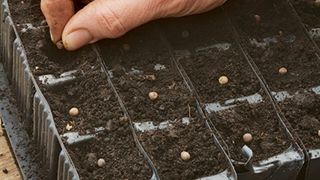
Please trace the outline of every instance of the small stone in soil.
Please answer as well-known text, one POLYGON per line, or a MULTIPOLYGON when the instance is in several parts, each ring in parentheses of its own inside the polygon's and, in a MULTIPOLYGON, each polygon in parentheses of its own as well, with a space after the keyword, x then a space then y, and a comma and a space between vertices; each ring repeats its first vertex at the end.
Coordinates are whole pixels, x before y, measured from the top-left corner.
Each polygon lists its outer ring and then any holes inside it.
POLYGON ((3 173, 8 174, 8 170, 5 168, 1 171, 3 171, 3 173))
POLYGON ((39 70, 39 66, 35 66, 35 70, 39 70))
POLYGON ((259 23, 261 21, 261 17, 258 15, 254 15, 254 17, 257 23, 259 23))
POLYGON ((279 69, 279 73, 281 74, 285 74, 289 71, 284 67, 282 67, 279 69))
POLYGON ((249 133, 245 133, 243 136, 243 141, 246 143, 250 143, 251 142, 253 138, 251 134, 249 133))
POLYGON ((191 156, 190 155, 188 152, 184 151, 182 151, 181 154, 181 159, 185 161, 189 160, 191 156))
POLYGON ((155 75, 147 75, 144 77, 148 80, 152 81, 156 80, 156 79, 155 75))
POLYGON ((72 116, 77 116, 79 113, 79 109, 75 107, 71 108, 69 111, 69 115, 72 116))
POLYGON ((158 97, 158 93, 156 92, 149 92, 149 96, 150 100, 156 100, 158 97))
POLYGON ((221 85, 229 83, 227 82, 229 81, 227 76, 222 76, 219 78, 219 82, 221 85))
POLYGON ((101 159, 98 159, 97 163, 98 167, 104 167, 106 164, 105 160, 103 158, 99 158, 101 159))
POLYGON ((74 127, 72 126, 68 123, 67 122, 66 129, 69 131, 74 127))

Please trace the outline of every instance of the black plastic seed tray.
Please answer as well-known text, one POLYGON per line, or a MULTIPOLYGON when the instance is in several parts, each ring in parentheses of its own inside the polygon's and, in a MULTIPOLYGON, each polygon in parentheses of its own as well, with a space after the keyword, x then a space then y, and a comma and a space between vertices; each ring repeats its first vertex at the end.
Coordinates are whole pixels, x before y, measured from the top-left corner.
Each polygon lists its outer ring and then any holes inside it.
POLYGON ((43 96, 29 68, 27 59, 23 45, 15 28, 11 18, 7 1, 1 1, 0 15, 1 19, 0 29, 1 33, 1 59, 4 65, 4 68, 7 73, 7 76, 14 89, 17 100, 20 110, 22 113, 22 118, 25 119, 26 123, 33 126, 33 133, 32 131, 34 142, 37 144, 43 160, 48 168, 49 177, 53 179, 78 179, 77 174, 68 155, 55 126, 49 104, 43 96))
MULTIPOLYGON (((33 138, 39 150, 43 160, 48 168, 49 173, 48 177, 55 179, 79 179, 79 176, 73 163, 57 130, 50 107, 40 90, 33 75, 30 70, 27 59, 24 47, 12 21, 7 1, 2 1, 1 12, 1 19, 3 23, 1 23, 1 46, 3 61, 8 77, 14 89, 20 109, 23 113, 23 118, 26 119, 26 123, 32 124, 33 128, 32 129, 33 138)), ((216 137, 212 131, 210 132, 212 137, 209 143, 216 146, 220 155, 225 158, 225 170, 218 174, 210 174, 210 177, 201 177, 205 179, 237 179, 234 169, 216 137)), ((150 179, 159 179, 157 171, 152 162, 138 140, 134 130, 133 129, 133 123, 131 123, 133 135, 135 139, 138 148, 144 155, 153 171, 153 175, 150 179)), ((48 76, 43 79, 46 85, 60 85, 64 83, 63 80, 72 81, 73 77, 73 72, 67 72, 62 74, 61 75, 62 82, 55 81, 48 76)), ((130 117, 124 106, 123 109, 131 122, 130 117)), ((112 83, 109 78, 109 82, 112 87, 112 83)), ((122 101, 118 95, 120 104, 122 101)), ((217 154, 210 154, 210 156, 214 156, 217 154)), ((210 131, 210 126, 206 126, 210 131)), ((81 141, 81 139, 75 139, 81 141)))
MULTIPOLYGON (((320 67, 319 49, 316 43, 318 33, 315 31, 314 27, 310 27, 311 22, 319 22, 315 14, 310 14, 306 17, 302 14, 296 13, 290 1, 261 1, 257 4, 253 5, 249 5, 250 2, 242 1, 232 7, 229 12, 232 23, 241 42, 251 62, 262 75, 264 83, 272 96, 277 109, 281 111, 281 115, 288 128, 294 133, 295 138, 304 151, 306 161, 304 171, 301 175, 308 179, 316 178, 320 174, 314 169, 318 169, 319 159, 317 144, 319 143, 317 133, 318 130, 313 129, 313 123, 307 122, 310 118, 319 120, 318 110, 318 106, 316 102, 314 107, 310 107, 304 99, 312 103, 308 98, 318 99, 319 94, 318 90, 320 82, 319 79, 320 75, 318 70, 320 67), (279 72, 282 67, 287 68, 288 74, 283 75, 279 72), (299 15, 309 22, 304 25, 299 15), (242 8, 248 6, 250 10, 242 8), (282 18, 290 15, 291 18, 282 18), (306 126, 301 125, 305 122, 306 126), (237 11, 234 9, 242 9, 237 11)), ((301 12, 307 5, 300 4, 299 9, 301 12)), ((295 3, 308 3, 305 1, 291 1, 295 3)))
MULTIPOLYGON (((315 69, 319 62, 319 49, 302 24, 298 15, 286 0, 258 1, 239 0, 230 2, 222 8, 205 14, 178 19, 160 20, 142 27, 117 40, 107 40, 92 46, 102 65, 107 78, 107 82, 117 97, 123 113, 129 120, 132 133, 137 147, 148 163, 153 172, 151 179, 166 178, 162 174, 160 161, 154 157, 153 149, 147 147, 152 137, 145 134, 151 129, 157 129, 158 134, 176 121, 164 119, 172 115, 186 124, 192 122, 191 114, 199 118, 211 135, 210 142, 224 160, 224 170, 202 179, 315 179, 319 176, 320 158, 319 149, 305 148, 307 144, 286 113, 287 105, 282 103, 309 92, 318 97, 320 90, 319 74, 315 69), (150 86, 143 81, 129 85, 120 81, 126 78, 150 78, 149 73, 157 71, 169 73, 165 76, 172 78, 167 81, 163 79, 165 87, 182 87, 175 96, 189 94, 196 109, 189 106, 189 113, 185 117, 175 115, 185 111, 179 107, 184 104, 183 100, 171 108, 175 113, 162 115, 157 119, 150 119, 148 112, 160 113, 165 109, 161 104, 148 106, 139 105, 139 93, 147 94, 145 87, 156 90, 156 86, 150 86), (287 81, 277 74, 280 67, 286 67, 289 75, 294 69, 292 63, 302 68, 305 63, 295 52, 307 53, 307 60, 315 64, 306 66, 303 72, 312 72, 311 76, 295 76, 287 81), (253 136, 269 136, 275 143, 244 144, 241 137, 233 138, 232 134, 238 131, 249 132, 253 130, 254 124, 261 124, 260 131, 252 131, 253 136), (277 57, 273 56, 278 49, 283 52, 293 52, 277 57), (218 81, 223 75, 229 78, 227 84, 218 81), (276 66, 271 70, 263 64, 270 63, 276 66), (151 62, 149 66, 142 63, 144 58, 151 62), (293 45, 304 43, 303 47, 297 48, 293 45), (255 153, 259 145, 262 153, 255 153), (263 156, 274 149, 276 150, 268 156, 263 156), (276 81, 284 81, 280 86, 276 81), (173 81, 179 84, 169 84, 173 81), (139 91, 132 91, 135 87, 139 91), (242 124, 236 124, 239 120, 242 124)), ((1 60, 16 94, 19 107, 26 122, 32 125, 33 138, 48 168, 51 179, 81 179, 65 147, 60 135, 57 130, 50 107, 43 95, 29 67, 25 51, 10 15, 7 0, 2 0, 0 15, 1 19, 0 32, 1 60)), ((66 72, 60 75, 66 81, 73 81, 73 72, 66 72)), ((59 85, 64 82, 52 81, 52 86, 59 85)), ((88 140, 93 136, 89 136, 74 141, 88 140)), ((292 119, 303 119, 299 116, 292 119)), ((160 89, 161 94, 166 93, 160 89)))

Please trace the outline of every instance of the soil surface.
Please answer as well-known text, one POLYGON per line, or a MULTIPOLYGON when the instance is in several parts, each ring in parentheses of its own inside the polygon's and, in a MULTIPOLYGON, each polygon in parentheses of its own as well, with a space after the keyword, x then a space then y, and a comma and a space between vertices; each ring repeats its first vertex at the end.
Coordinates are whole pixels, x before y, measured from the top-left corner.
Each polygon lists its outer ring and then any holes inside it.
MULTIPOLYGON (((306 27, 309 31, 313 29, 314 28, 320 28, 320 5, 316 5, 315 2, 315 0, 291 0, 292 3, 294 7, 298 13, 306 27)), ((314 38, 318 45, 320 45, 320 36, 314 38)), ((320 35, 320 31, 318 34, 320 35)))
MULTIPOLYGON (((190 78, 200 98, 203 103, 211 103, 219 101, 224 101, 233 98, 237 98, 254 94, 260 91, 261 87, 259 82, 243 55, 234 42, 230 40, 233 36, 228 24, 215 17, 215 15, 222 19, 223 14, 211 12, 200 16, 211 20, 206 22, 189 17, 188 20, 182 21, 172 19, 168 24, 163 23, 160 28, 171 45, 173 50, 176 50, 176 58, 180 63, 190 78), (183 38, 188 40, 181 40, 190 43, 176 43, 180 37, 178 33, 183 34, 189 32, 189 36, 183 38), (228 84, 221 85, 218 80, 221 75, 227 76, 229 80, 228 84), (171 23, 177 23, 179 28, 173 28, 171 23), (209 27, 220 27, 215 29, 209 27)), ((248 132, 252 133, 254 140, 250 146, 254 152, 254 162, 265 159, 282 152, 289 147, 289 143, 285 134, 282 130, 268 98, 264 98, 265 102, 254 105, 240 103, 239 107, 234 108, 222 111, 218 113, 218 119, 213 118, 216 127, 228 145, 231 156, 234 160, 241 161, 246 160, 241 153, 241 149, 244 144, 242 138, 243 134, 248 132)), ((268 97, 264 93, 263 97, 268 97)))
POLYGON ((31 69, 36 78, 40 75, 50 74, 59 75, 64 72, 72 70, 77 70, 77 79, 71 83, 59 87, 49 88, 43 85, 39 82, 40 88, 48 101, 52 110, 58 131, 62 134, 69 131, 66 128, 67 124, 72 126, 72 131, 77 131, 83 134, 98 127, 103 127, 108 130, 100 135, 92 142, 88 144, 76 146, 66 146, 69 152, 81 178, 86 179, 123 179, 127 178, 132 179, 150 179, 151 173, 147 163, 136 147, 130 130, 127 122, 122 122, 118 119, 123 119, 117 102, 112 91, 108 88, 106 78, 94 53, 89 47, 73 52, 67 52, 64 50, 58 50, 51 42, 49 36, 48 29, 40 10, 40 1, 30 1, 22 3, 19 1, 12 0, 10 3, 11 10, 13 18, 25 48, 31 69), (97 167, 96 162, 88 162, 88 153, 96 153, 96 158, 104 158, 107 162, 105 167, 101 168, 97 167), (79 115, 75 117, 68 116, 68 112, 71 107, 77 107, 80 111, 79 115))
POLYGON ((283 102, 280 103, 282 109, 284 114, 291 124, 294 129, 295 130, 307 149, 316 149, 320 148, 320 138, 318 133, 320 126, 320 96, 310 92, 308 93, 303 93, 294 95, 294 97, 287 99, 283 102))
POLYGON ((154 30, 152 23, 142 28, 127 35, 113 43, 100 44, 104 57, 112 75, 112 80, 115 86, 123 100, 133 121, 137 123, 152 122, 156 125, 167 121, 171 124, 169 128, 142 132, 138 133, 140 141, 153 161, 158 171, 160 178, 179 179, 193 179, 217 174, 226 168, 225 159, 223 155, 214 144, 213 139, 208 129, 196 111, 194 98, 184 83, 183 79, 180 75, 174 64, 168 51, 164 51, 166 47, 154 30), (192 158, 188 161, 182 161, 179 154, 183 151, 188 151, 192 158), (147 94, 152 91, 158 93, 158 98, 152 101, 147 94), (191 122, 188 126, 182 123, 182 118, 191 118, 191 122), (144 35, 148 32, 148 36, 144 35))
POLYGON ((239 103, 237 107, 232 108, 225 110, 217 112, 217 118, 213 119, 216 127, 225 139, 225 141, 229 147, 230 154, 232 159, 240 161, 240 160, 245 161, 246 159, 242 156, 241 152, 241 148, 246 144, 252 149, 254 154, 253 161, 256 162, 261 160, 266 159, 277 154, 284 152, 285 149, 289 148, 290 143, 285 133, 285 131, 279 122, 271 104, 268 100, 267 96, 262 92, 260 92, 264 100, 262 102, 255 104, 239 103), (253 141, 250 143, 244 143, 243 136, 246 133, 250 133, 253 137, 253 141))
POLYGON ((308 39, 306 35, 302 32, 300 24, 295 20, 287 9, 282 5, 280 1, 273 0, 271 1, 263 1, 256 4, 248 1, 238 1, 234 6, 235 13, 231 15, 232 21, 239 33, 244 45, 251 56, 254 60, 268 84, 273 91, 278 91, 285 90, 293 92, 302 88, 309 88, 319 84, 320 72, 317 70, 320 69, 320 63, 319 59, 316 55, 314 46, 308 39), (279 74, 279 68, 284 67, 289 71, 285 74, 279 74), (256 20, 255 15, 260 16, 260 21, 256 20))

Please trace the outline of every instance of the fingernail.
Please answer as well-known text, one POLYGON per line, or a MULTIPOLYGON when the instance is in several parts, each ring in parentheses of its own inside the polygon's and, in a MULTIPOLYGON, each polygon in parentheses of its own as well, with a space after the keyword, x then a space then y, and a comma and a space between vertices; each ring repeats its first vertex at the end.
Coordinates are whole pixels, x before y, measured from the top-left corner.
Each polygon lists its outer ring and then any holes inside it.
POLYGON ((93 36, 86 30, 82 29, 81 30, 77 30, 67 35, 66 36, 63 41, 65 48, 69 50, 74 50, 79 48, 87 44, 91 41, 93 40, 93 36))
POLYGON ((51 41, 55 43, 51 30, 50 32, 49 30, 51 41))

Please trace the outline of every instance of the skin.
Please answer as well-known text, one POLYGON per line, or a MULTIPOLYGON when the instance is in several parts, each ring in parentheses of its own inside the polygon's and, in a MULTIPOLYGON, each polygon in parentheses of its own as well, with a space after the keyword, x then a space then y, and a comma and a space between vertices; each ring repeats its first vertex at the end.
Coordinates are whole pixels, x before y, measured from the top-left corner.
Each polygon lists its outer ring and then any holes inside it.
POLYGON ((89 1, 90 3, 76 13, 74 8, 75 0, 41 0, 41 9, 49 26, 52 41, 56 43, 62 40, 65 48, 68 50, 75 50, 87 44, 93 43, 102 39, 111 38, 117 38, 134 28, 145 23, 156 19, 170 17, 179 17, 189 15, 202 13, 213 9, 223 4, 227 0, 95 0, 91 2, 90 0, 84 0, 87 4, 89 1))

